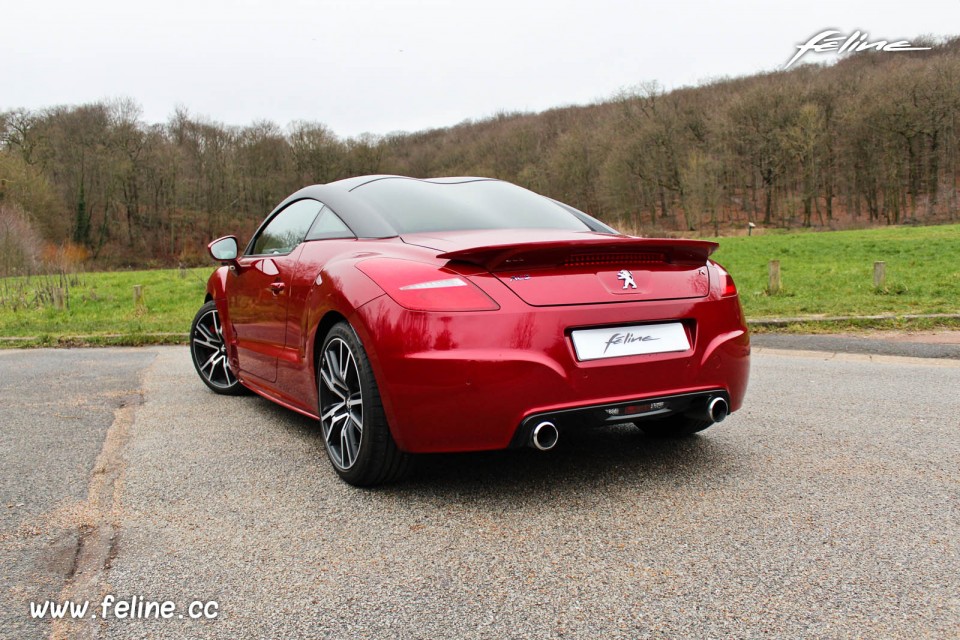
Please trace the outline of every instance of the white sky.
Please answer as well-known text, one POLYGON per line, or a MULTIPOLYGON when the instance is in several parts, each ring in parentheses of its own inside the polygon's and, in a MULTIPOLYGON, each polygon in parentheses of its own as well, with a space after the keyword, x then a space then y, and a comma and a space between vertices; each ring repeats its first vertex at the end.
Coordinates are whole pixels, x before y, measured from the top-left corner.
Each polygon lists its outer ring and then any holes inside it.
MULTIPOLYGON (((137 2, 133 0, 0 0, 0 110, 83 103, 106 98, 129 97, 141 104, 146 122, 165 122, 179 103, 195 113, 229 124, 248 124, 256 119, 270 119, 283 126, 296 119, 322 121, 342 136, 440 127, 489 116, 500 110, 538 111, 552 107, 597 101, 643 81, 657 80, 667 88, 778 68, 794 54, 796 45, 827 28, 868 31, 872 40, 960 33, 960 0, 862 1, 739 0, 732 2, 640 1, 496 0, 473 2, 354 0, 242 0, 137 2)), ((811 52, 803 60, 826 60, 811 52)))

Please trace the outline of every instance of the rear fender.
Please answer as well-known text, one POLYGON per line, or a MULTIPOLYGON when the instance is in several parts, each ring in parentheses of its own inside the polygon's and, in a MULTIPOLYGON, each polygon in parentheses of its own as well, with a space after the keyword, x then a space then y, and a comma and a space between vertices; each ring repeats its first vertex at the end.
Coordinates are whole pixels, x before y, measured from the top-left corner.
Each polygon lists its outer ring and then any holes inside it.
MULTIPOLYGON (((384 291, 368 277, 354 267, 356 261, 350 261, 337 261, 323 266, 313 277, 313 283, 305 301, 305 312, 302 316, 300 331, 303 337, 299 346, 302 357, 311 357, 314 362, 324 336, 318 335, 318 329, 324 317, 331 313, 336 313, 350 320, 358 308, 378 297, 384 295, 384 291)), ((364 340, 364 346, 371 361, 375 356, 372 345, 369 340, 364 340)))

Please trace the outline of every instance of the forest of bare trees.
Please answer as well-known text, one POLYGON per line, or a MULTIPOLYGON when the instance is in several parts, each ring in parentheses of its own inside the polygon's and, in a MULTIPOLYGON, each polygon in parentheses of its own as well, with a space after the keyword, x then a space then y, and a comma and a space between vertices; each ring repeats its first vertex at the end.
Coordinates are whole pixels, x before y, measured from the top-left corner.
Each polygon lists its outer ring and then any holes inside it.
POLYGON ((206 241, 230 231, 245 237, 279 200, 302 186, 360 174, 385 173, 413 176, 472 175, 499 177, 565 201, 630 232, 711 235, 747 226, 835 228, 876 224, 928 223, 958 220, 958 145, 960 141, 960 37, 915 54, 862 53, 829 66, 807 66, 665 92, 654 84, 640 85, 600 104, 555 109, 538 114, 502 113, 487 119, 429 131, 343 139, 318 121, 299 121, 284 127, 265 120, 241 127, 227 126, 179 109, 163 124, 146 123, 133 99, 33 110, 16 109, 0 115, 0 275, 32 266, 45 255, 67 252, 88 257, 104 268, 200 262, 206 241))

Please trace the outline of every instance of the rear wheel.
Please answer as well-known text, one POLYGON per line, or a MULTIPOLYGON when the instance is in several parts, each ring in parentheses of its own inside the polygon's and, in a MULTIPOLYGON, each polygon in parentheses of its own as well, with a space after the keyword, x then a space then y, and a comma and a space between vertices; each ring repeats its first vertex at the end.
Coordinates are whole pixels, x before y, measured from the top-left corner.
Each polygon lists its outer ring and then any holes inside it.
POLYGON ((410 456, 397 448, 388 427, 378 389, 366 354, 357 336, 349 324, 342 322, 332 327, 324 340, 318 364, 319 411, 326 452, 335 470, 344 481, 354 486, 370 486, 398 480, 408 473, 410 466, 410 456))
POLYGON ((645 421, 636 425, 645 435, 660 438, 681 438, 704 430, 715 423, 708 420, 700 420, 681 415, 677 415, 658 420, 645 421))
POLYGON ((193 321, 190 333, 190 347, 193 363, 203 382, 216 393, 226 395, 239 395, 247 392, 230 367, 218 311, 214 301, 209 301, 200 308, 193 321))

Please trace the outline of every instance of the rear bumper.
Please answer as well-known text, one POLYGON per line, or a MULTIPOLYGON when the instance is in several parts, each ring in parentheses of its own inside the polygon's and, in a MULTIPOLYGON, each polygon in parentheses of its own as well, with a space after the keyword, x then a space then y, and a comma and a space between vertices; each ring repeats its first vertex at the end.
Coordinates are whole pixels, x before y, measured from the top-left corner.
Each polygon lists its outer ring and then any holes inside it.
POLYGON ((511 449, 528 445, 531 441, 534 429, 543 422, 550 422, 562 433, 569 430, 593 427, 600 425, 608 425, 639 422, 659 419, 675 415, 695 415, 699 417, 707 412, 711 402, 718 397, 729 403, 729 394, 723 389, 675 395, 642 398, 624 402, 586 406, 538 413, 528 416, 516 431, 510 445, 511 449))
MULTIPOLYGON (((504 449, 520 440, 534 417, 571 411, 582 422, 598 415, 593 408, 705 392, 724 393, 733 412, 741 406, 748 382, 750 343, 737 297, 694 300, 533 308, 509 294, 498 293, 501 310, 488 312, 430 313, 408 311, 384 295, 359 308, 352 322, 368 352, 394 438, 401 449, 412 452, 444 452, 504 449), (688 351, 578 362, 570 338, 571 329, 677 320, 691 327, 692 347, 688 351)), ((496 293, 496 284, 484 283, 484 288, 496 293)))

